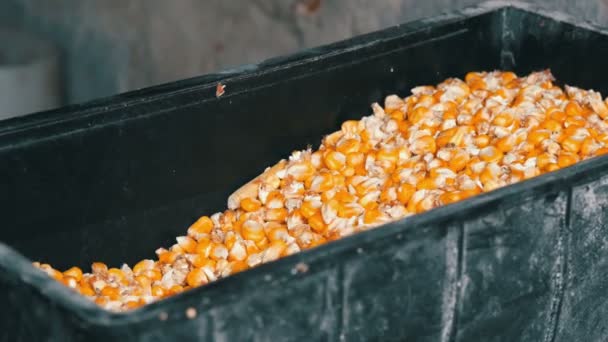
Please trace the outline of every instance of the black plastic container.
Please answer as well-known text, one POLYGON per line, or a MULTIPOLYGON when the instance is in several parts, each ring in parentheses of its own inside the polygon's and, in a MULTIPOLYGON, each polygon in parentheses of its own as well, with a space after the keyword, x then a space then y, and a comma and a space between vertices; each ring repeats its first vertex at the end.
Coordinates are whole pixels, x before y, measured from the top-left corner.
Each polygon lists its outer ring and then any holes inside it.
POLYGON ((493 3, 395 27, 328 46, 218 74, 191 79, 0 123, 0 203, 4 244, 0 244, 0 335, 2 341, 126 341, 205 340, 228 341, 372 340, 435 341, 608 341, 608 158, 600 158, 397 222, 265 265, 125 314, 106 312, 30 266, 31 260, 42 260, 61 268, 75 264, 85 267, 97 259, 116 265, 152 256, 156 247, 170 244, 196 217, 223 209, 229 192, 293 150, 318 143, 323 135, 336 129, 343 120, 370 114, 370 104, 392 93, 407 95, 413 86, 433 83, 474 70, 510 69, 522 74, 549 67, 560 81, 608 94, 608 33, 563 15, 545 12, 525 5, 503 6, 493 3), (214 91, 219 80, 226 85, 226 93, 217 99, 214 91), (194 319, 185 316, 189 307, 197 310, 194 319))

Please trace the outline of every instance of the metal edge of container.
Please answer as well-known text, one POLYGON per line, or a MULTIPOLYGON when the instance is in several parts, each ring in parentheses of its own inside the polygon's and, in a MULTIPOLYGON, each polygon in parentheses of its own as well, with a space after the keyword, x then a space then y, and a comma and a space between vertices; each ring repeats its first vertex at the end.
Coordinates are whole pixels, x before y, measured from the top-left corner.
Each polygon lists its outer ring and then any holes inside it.
MULTIPOLYGON (((608 157, 597 157, 558 171, 546 174, 456 203, 396 221, 366 232, 356 234, 317 248, 299 253, 253 269, 177 295, 125 313, 116 313, 102 309, 31 266, 31 261, 0 241, 0 264, 4 270, 19 275, 19 280, 33 288, 55 304, 68 310, 85 323, 96 326, 123 325, 139 322, 157 316, 166 304, 197 296, 202 291, 211 291, 219 287, 230 286, 234 288, 246 287, 248 283, 271 269, 289 269, 304 257, 309 262, 319 260, 330 254, 338 254, 370 241, 384 238, 432 222, 441 222, 453 217, 460 217, 507 199, 537 192, 541 189, 555 187, 556 181, 560 188, 583 182, 585 175, 608 166, 608 157)), ((325 58, 375 44, 384 40, 414 33, 433 25, 442 26, 452 22, 508 8, 513 8, 542 16, 555 17, 555 20, 604 34, 608 31, 559 12, 547 11, 537 6, 519 2, 509 3, 491 1, 427 19, 422 19, 324 46, 307 50, 290 56, 270 59, 255 65, 248 65, 220 72, 126 93, 82 104, 65 107, 60 110, 70 113, 62 116, 59 110, 51 110, 20 118, 10 119, 0 123, 0 136, 22 132, 72 120, 81 122, 89 116, 101 115, 112 107, 124 108, 142 103, 158 101, 179 93, 204 90, 206 94, 198 103, 215 99, 215 87, 218 81, 231 82, 260 75, 325 58), (388 31, 391 36, 385 37, 388 31)), ((136 119, 141 115, 128 118, 136 119)))

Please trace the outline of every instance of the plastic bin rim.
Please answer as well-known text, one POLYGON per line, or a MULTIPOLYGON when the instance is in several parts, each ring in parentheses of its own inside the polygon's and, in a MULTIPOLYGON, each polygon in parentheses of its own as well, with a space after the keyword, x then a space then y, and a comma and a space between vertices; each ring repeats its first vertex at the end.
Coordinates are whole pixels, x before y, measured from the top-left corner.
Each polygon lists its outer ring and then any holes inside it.
MULTIPOLYGON (((301 259, 314 262, 327 255, 335 255, 352 250, 369 242, 406 232, 411 229, 444 222, 448 218, 474 212, 507 198, 521 195, 543 187, 558 185, 577 183, 586 173, 591 173, 608 165, 608 156, 590 159, 557 171, 473 197, 463 201, 389 223, 368 231, 359 233, 307 251, 302 252, 230 277, 216 281, 206 286, 188 291, 150 304, 136 310, 124 312, 112 312, 103 309, 33 267, 28 259, 0 241, 0 268, 16 275, 26 284, 48 298, 53 303, 72 313, 79 319, 92 326, 122 325, 140 322, 156 317, 167 309, 161 306, 200 295, 201 291, 210 291, 214 288, 240 282, 265 274, 269 267, 283 268, 294 265, 301 259)), ((335 54, 358 49, 383 41, 381 33, 396 28, 400 29, 399 36, 428 29, 430 25, 445 25, 457 20, 466 19, 504 9, 513 8, 603 34, 608 34, 607 30, 560 12, 549 11, 535 4, 520 2, 487 1, 476 5, 425 19, 421 19, 316 48, 308 49, 295 54, 270 59, 255 65, 248 65, 215 73, 169 83, 121 94, 87 103, 65 107, 60 110, 79 115, 100 114, 108 109, 108 103, 112 101, 122 108, 142 102, 147 102, 180 93, 209 88, 208 98, 215 97, 215 88, 218 81, 228 81, 247 77, 251 77, 323 58, 335 54), (423 29, 419 24, 427 24, 423 29), (133 97, 125 100, 120 97, 133 97), (359 40, 367 41, 362 45, 359 40)), ((6 120, 0 123, 0 136, 7 132, 1 126, 9 127, 9 131, 24 130, 44 124, 48 116, 54 122, 70 118, 55 116, 59 110, 51 110, 20 118, 6 120)))

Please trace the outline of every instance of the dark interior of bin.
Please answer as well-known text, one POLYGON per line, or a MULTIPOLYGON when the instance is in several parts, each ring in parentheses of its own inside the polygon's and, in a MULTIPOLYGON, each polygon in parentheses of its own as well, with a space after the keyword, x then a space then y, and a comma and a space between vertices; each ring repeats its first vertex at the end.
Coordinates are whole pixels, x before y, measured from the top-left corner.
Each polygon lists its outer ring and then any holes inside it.
POLYGON ((448 77, 463 77, 466 72, 476 70, 510 69, 522 74, 549 67, 560 82, 608 93, 608 82, 604 79, 608 66, 597 51, 608 51, 608 41, 599 34, 516 9, 508 8, 465 19, 455 19, 440 23, 423 21, 309 52, 323 56, 300 62, 291 58, 286 66, 277 66, 276 61, 260 65, 258 71, 226 79, 226 94, 217 100, 211 90, 212 86, 194 86, 196 79, 157 88, 163 95, 143 92, 141 101, 122 106, 120 101, 129 101, 129 95, 109 99, 96 105, 94 110, 76 107, 67 112, 48 113, 0 123, 0 179, 3 195, 0 200, 3 220, 2 240, 33 260, 44 260, 62 269, 72 265, 88 266, 92 261, 101 260, 114 265, 153 256, 155 248, 172 244, 175 236, 184 234, 188 225, 200 215, 222 210, 231 191, 295 149, 318 144, 323 135, 337 129, 342 121, 370 114, 370 104, 392 93, 407 96, 412 86, 434 84, 448 77), (340 49, 352 43, 360 44, 358 49, 340 49))

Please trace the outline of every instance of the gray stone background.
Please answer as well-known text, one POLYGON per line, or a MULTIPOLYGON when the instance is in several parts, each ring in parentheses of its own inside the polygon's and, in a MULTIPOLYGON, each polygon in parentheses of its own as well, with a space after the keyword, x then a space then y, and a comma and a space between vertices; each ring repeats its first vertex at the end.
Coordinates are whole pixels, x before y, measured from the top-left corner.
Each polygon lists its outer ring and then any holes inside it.
MULTIPOLYGON (((314 0, 82 0, 0 0, 0 26, 20 26, 54 42, 62 50, 66 101, 72 103, 198 75, 245 63, 252 63, 271 57, 326 43, 481 2, 477 0, 321 0, 317 8, 314 0)), ((608 27, 608 0, 538 0, 539 4, 548 9, 560 10, 608 27)))

